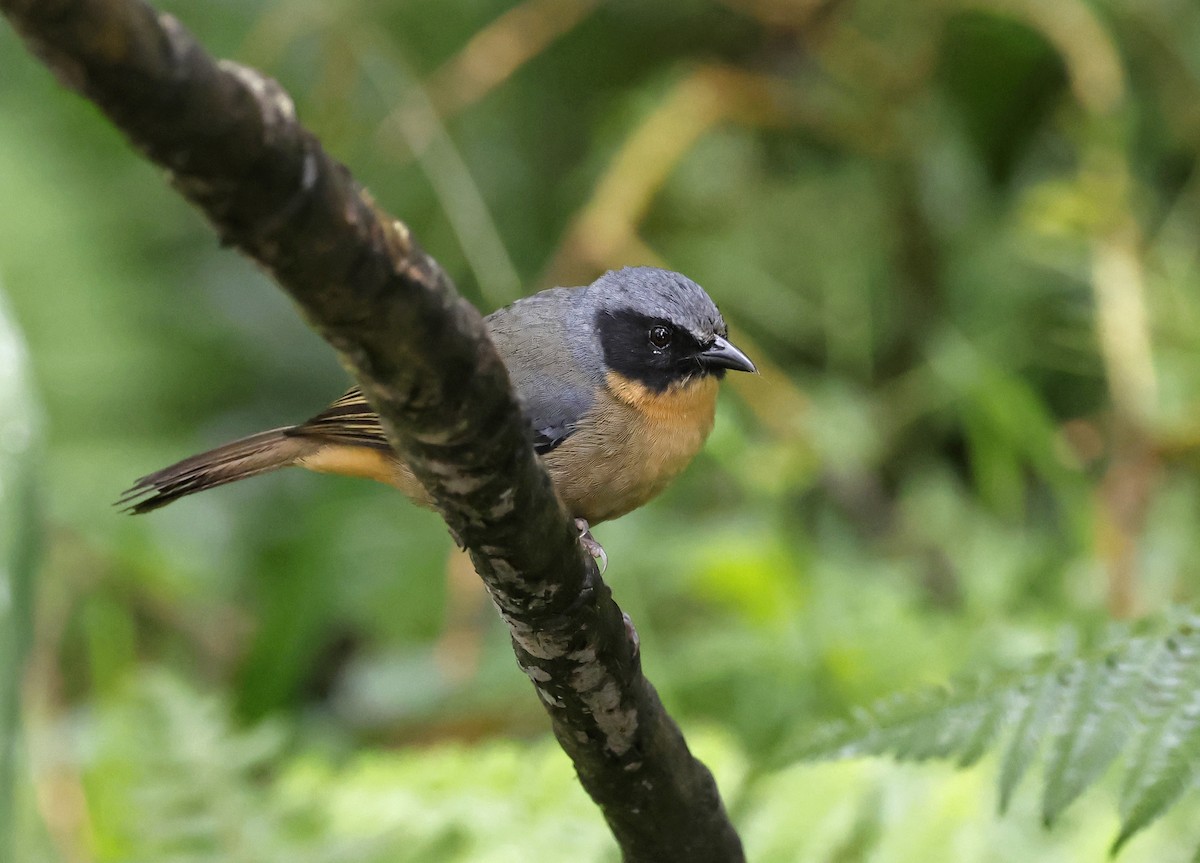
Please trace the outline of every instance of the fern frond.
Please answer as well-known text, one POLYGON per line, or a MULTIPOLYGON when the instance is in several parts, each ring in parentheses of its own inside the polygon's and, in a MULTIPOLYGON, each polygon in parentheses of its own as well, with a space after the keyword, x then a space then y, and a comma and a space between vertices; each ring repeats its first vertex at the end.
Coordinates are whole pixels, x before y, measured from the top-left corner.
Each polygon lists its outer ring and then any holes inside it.
POLYGON ((1191 616, 1163 637, 1122 637, 1098 655, 1061 655, 1036 661, 1022 669, 923 692, 893 696, 843 722, 825 726, 789 752, 787 760, 825 760, 884 754, 902 760, 948 759, 968 767, 989 751, 1004 746, 999 770, 999 807, 1005 812, 1019 783, 1039 756, 1045 759, 1042 816, 1050 826, 1074 800, 1095 784, 1119 758, 1125 769, 1120 805, 1121 824, 1113 851, 1171 807, 1200 779, 1200 616, 1191 616))
POLYGON ((1195 782, 1200 766, 1200 644, 1196 638, 1186 639, 1167 638, 1157 656, 1159 670, 1144 703, 1142 731, 1134 749, 1133 766, 1126 777, 1121 797, 1122 828, 1114 846, 1116 851, 1133 835, 1156 818, 1172 804, 1195 782))
POLYGON ((999 782, 999 807, 1002 814, 1007 811, 1012 795, 1039 753, 1049 724, 1055 713, 1059 688, 1058 675, 1043 671, 1018 684, 1018 699, 1021 705, 1013 711, 1016 718, 1015 727, 1001 763, 999 782))
POLYGON ((133 681, 128 692, 104 708, 95 727, 95 751, 86 780, 93 791, 90 802, 97 845, 107 850, 97 859, 147 863, 255 863, 285 859, 289 863, 331 863, 348 860, 364 863, 380 860, 374 836, 360 842, 340 843, 327 836, 325 815, 318 807, 288 798, 271 778, 288 741, 282 727, 268 722, 251 729, 238 729, 221 701, 200 694, 161 671, 133 681))
POLYGON ((1137 726, 1135 714, 1139 690, 1153 681, 1153 670, 1147 662, 1158 651, 1156 642, 1129 642, 1122 651, 1110 653, 1099 661, 1076 661, 1070 675, 1073 684, 1064 695, 1059 712, 1059 725, 1050 746, 1042 808, 1044 822, 1050 827, 1071 802, 1100 778, 1118 756, 1137 726))

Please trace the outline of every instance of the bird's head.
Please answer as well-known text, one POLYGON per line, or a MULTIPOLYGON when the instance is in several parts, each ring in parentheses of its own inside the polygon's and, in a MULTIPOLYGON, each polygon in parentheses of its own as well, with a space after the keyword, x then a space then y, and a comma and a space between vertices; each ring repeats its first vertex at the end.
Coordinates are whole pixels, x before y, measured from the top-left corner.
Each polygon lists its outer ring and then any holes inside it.
POLYGON ((710 379, 721 379, 727 370, 754 372, 758 371, 747 355, 728 341, 726 323, 711 298, 699 285, 679 273, 651 267, 633 267, 607 273, 589 287, 594 317, 592 322, 607 371, 656 394, 710 379))

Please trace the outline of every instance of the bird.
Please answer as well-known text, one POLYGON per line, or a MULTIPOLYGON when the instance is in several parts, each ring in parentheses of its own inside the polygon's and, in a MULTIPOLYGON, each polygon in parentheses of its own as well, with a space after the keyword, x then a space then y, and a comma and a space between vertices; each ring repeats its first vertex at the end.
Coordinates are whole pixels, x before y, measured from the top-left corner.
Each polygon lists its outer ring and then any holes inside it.
MULTIPOLYGON (((727 371, 758 372, 750 358, 729 341, 727 326, 715 303, 700 285, 678 272, 652 267, 628 267, 607 272, 588 286, 548 288, 486 315, 485 326, 507 370, 529 430, 533 448, 544 464, 557 495, 577 524, 583 546, 606 566, 607 559, 589 528, 637 509, 663 491, 701 449, 713 426, 718 385, 727 371)), ((432 508, 432 498, 389 444, 378 416, 356 386, 308 421, 253 434, 193 456, 137 479, 117 503, 136 515, 146 513, 194 493, 293 465, 317 472, 369 478, 394 486, 419 505, 432 508)))

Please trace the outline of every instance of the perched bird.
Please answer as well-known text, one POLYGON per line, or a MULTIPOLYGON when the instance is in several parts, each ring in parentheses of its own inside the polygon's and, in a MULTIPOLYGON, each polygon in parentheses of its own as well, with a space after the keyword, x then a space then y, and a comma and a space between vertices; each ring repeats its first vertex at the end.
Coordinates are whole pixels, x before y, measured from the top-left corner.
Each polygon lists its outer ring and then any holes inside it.
MULTIPOLYGON (((586 548, 603 556, 587 527, 622 515, 654 498, 695 456, 712 428, 718 383, 727 370, 756 372, 753 361, 727 340, 727 326, 713 301, 699 285, 677 272, 639 266, 609 272, 587 287, 550 289, 522 299, 485 317, 487 329, 505 365, 530 427, 535 450, 543 460, 557 494, 578 525, 586 548)), ((356 387, 307 422, 258 433, 196 455, 137 480, 118 503, 142 514, 195 492, 293 465, 319 472, 366 477, 395 486, 420 505, 431 506, 429 495, 387 442, 379 419, 356 387)))

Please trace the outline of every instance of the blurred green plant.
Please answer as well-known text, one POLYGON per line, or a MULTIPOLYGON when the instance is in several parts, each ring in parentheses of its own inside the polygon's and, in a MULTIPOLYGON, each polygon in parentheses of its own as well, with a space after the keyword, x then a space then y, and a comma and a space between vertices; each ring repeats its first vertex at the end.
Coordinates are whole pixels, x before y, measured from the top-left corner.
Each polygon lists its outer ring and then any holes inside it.
POLYGON ((234 726, 221 699, 199 695, 175 679, 159 674, 132 681, 108 703, 89 727, 84 777, 97 821, 93 849, 97 860, 164 863, 281 860, 374 863, 439 863, 458 860, 503 861, 535 858, 587 861, 612 861, 611 839, 554 743, 547 741, 532 748, 500 744, 476 751, 447 747, 406 759, 381 752, 344 759, 318 749, 299 754, 289 753, 288 735, 279 723, 262 723, 247 731, 234 726))
MULTIPOLYGON (((349 753, 329 743, 300 746, 295 731, 276 721, 240 728, 222 698, 201 694, 178 680, 155 672, 128 682, 74 733, 95 817, 90 858, 107 863, 192 863, 283 859, 332 863, 518 863, 528 859, 616 863, 617 855, 606 829, 553 741, 490 740, 473 743, 447 742, 395 751, 380 746, 349 753)), ((865 762, 797 766, 754 776, 745 755, 726 733, 715 727, 692 728, 688 741, 711 768, 733 804, 750 859, 763 863, 793 863, 798 860, 926 863, 952 855, 956 863, 1002 863, 1009 860, 1082 861, 1103 859, 1111 817, 1106 804, 1085 797, 1053 832, 1027 829, 1034 815, 1024 798, 1014 799, 1010 818, 996 819, 982 773, 865 762)), ((1178 811, 1124 852, 1125 863, 1158 863, 1178 857, 1175 849, 1194 836, 1194 819, 1178 811)))
POLYGON ((34 581, 39 532, 35 466, 38 449, 38 416, 28 372, 25 347, 0 292, 0 859, 14 860, 24 830, 18 828, 18 771, 27 766, 22 742, 19 701, 33 618, 34 581))
POLYGON ((280 755, 286 738, 279 726, 265 723, 246 733, 231 729, 225 708, 215 699, 197 696, 166 676, 149 677, 112 700, 103 711, 93 732, 95 739, 84 780, 98 829, 93 838, 94 853, 101 860, 156 861, 261 861, 272 860, 323 861, 339 859, 374 859, 369 847, 337 849, 316 841, 321 835, 319 809, 282 798, 262 781, 268 768, 280 755))

